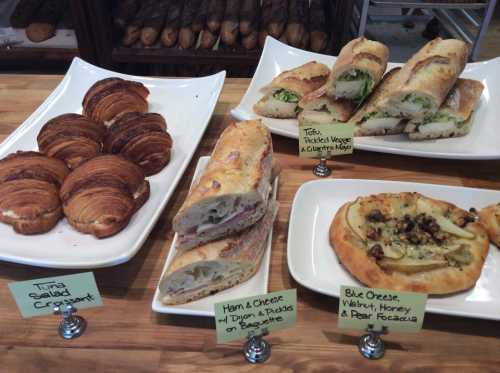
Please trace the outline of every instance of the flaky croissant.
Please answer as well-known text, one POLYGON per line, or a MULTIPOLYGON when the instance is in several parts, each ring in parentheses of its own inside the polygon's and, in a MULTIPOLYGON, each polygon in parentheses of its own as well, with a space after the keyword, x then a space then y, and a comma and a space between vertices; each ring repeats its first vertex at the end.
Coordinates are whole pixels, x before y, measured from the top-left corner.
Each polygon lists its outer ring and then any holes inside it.
POLYGON ((100 154, 102 149, 102 145, 106 130, 106 127, 101 123, 95 122, 85 116, 70 113, 72 114, 63 114, 48 121, 42 128, 38 135, 37 140, 40 151, 50 157, 58 158, 65 162, 70 169, 74 169, 84 162, 100 154))
POLYGON ((92 234, 100 239, 116 234, 126 226, 132 216, 146 201, 149 197, 149 182, 145 180, 143 171, 135 164, 119 156, 111 155, 102 155, 87 161, 71 173, 66 179, 60 191, 60 197, 62 201, 64 213, 71 225, 80 232, 92 234))
POLYGON ((114 119, 127 112, 146 112, 148 108, 147 98, 149 94, 149 90, 141 83, 117 78, 107 78, 97 82, 91 86, 85 95, 82 103, 83 107, 83 114, 93 120, 108 125, 112 123, 114 119))
POLYGON ((63 162, 57 159, 47 157, 37 152, 19 152, 10 155, 0 161, 0 221, 12 225, 15 231, 22 234, 35 234, 47 232, 53 228, 62 216, 62 211, 59 196, 59 187, 70 172, 63 162))
POLYGON ((172 146, 172 139, 166 131, 166 123, 164 119, 160 114, 154 113, 135 113, 127 113, 121 116, 109 127, 104 144, 104 151, 113 154, 119 154, 140 166, 143 170, 146 176, 155 174, 162 170, 170 161, 170 154, 172 146))

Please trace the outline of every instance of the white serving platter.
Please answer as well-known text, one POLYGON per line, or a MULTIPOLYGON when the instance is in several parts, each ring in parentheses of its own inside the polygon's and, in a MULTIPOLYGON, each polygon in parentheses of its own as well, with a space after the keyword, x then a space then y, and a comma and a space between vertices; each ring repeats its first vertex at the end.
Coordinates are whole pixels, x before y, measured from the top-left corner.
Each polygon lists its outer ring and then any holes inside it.
MULTIPOLYGON (((273 230, 271 230, 267 239, 267 246, 261 262, 260 267, 256 274, 247 281, 230 288, 204 298, 184 304, 171 306, 164 305, 160 300, 159 282, 169 266, 177 252, 176 248, 177 234, 175 234, 171 247, 155 291, 152 303, 152 310, 159 313, 177 314, 181 315, 200 316, 214 316, 214 304, 220 302, 232 300, 240 298, 264 294, 268 293, 268 278, 269 272, 273 230)), ((200 157, 195 172, 191 186, 201 177, 203 171, 207 165, 210 157, 200 157)), ((273 185, 271 199, 276 201, 278 185, 278 177, 275 178, 273 185)))
MULTIPOLYGON (((339 298, 340 285, 355 286, 363 286, 340 264, 334 251, 329 242, 329 228, 335 214, 342 205, 361 196, 385 192, 401 192, 406 191, 419 192, 427 196, 447 201, 467 210, 471 207, 480 208, 500 201, 500 191, 428 184, 371 180, 329 179, 309 182, 301 185, 294 198, 289 226, 287 253, 289 271, 297 282, 314 291, 339 298)), ((474 288, 448 296, 429 296, 426 308, 427 312, 459 316, 500 320, 500 250, 491 244, 481 275, 474 288)))
MULTIPOLYGON (((413 141, 403 135, 355 137, 354 142, 355 149, 433 158, 460 159, 500 159, 500 134, 497 123, 500 110, 500 57, 487 61, 467 64, 462 77, 475 79, 481 81, 485 87, 479 104, 473 118, 474 122, 470 133, 464 137, 421 141, 413 141)), ((296 67, 313 60, 323 63, 330 67, 334 64, 336 57, 314 53, 291 47, 268 36, 259 63, 252 80, 244 96, 238 106, 231 111, 232 115, 239 120, 262 119, 272 132, 287 137, 298 138, 298 123, 296 119, 275 119, 262 117, 253 112, 252 107, 264 94, 259 90, 269 83, 276 76, 283 71, 296 67)), ((390 63, 387 70, 402 65, 397 63, 390 63)))
POLYGON ((46 121, 58 115, 70 112, 81 113, 82 109, 81 103, 84 95, 89 87, 98 80, 115 76, 141 82, 151 91, 148 99, 150 111, 160 113, 166 119, 168 131, 173 139, 171 162, 159 173, 148 178, 151 189, 150 198, 142 208, 133 216, 128 226, 121 232, 111 237, 99 240, 90 235, 82 234, 71 228, 64 218, 49 232, 41 235, 27 236, 16 234, 10 226, 0 223, 0 260, 44 267, 61 268, 94 268, 116 265, 127 261, 135 255, 149 234, 189 163, 210 120, 224 82, 225 72, 202 78, 184 79, 168 79, 148 78, 124 75, 96 67, 76 57, 61 82, 35 112, 0 145, 0 158, 19 150, 37 150, 36 136, 46 121))

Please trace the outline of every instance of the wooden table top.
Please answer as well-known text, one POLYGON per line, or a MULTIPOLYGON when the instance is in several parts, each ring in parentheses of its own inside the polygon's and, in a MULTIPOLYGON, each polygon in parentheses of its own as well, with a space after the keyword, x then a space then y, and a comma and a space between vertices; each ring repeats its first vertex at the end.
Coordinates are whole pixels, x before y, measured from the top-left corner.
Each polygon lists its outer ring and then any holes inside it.
MULTIPOLYGON (((278 196, 281 206, 273 237, 269 291, 298 288, 298 320, 294 328, 273 333, 267 339, 272 345, 272 356, 264 365, 252 366, 244 362, 239 341, 221 345, 216 344, 214 323, 211 318, 164 315, 151 312, 151 301, 172 240, 171 220, 185 198, 198 157, 210 153, 223 128, 231 121, 230 111, 240 100, 248 84, 249 79, 227 79, 209 127, 185 174, 147 241, 137 255, 126 264, 94 271, 105 306, 80 312, 89 323, 86 333, 80 338, 70 341, 63 340, 57 336, 58 317, 52 316, 21 319, 7 286, 8 282, 80 272, 32 267, 2 262, 0 268, 0 372, 41 372, 69 369, 74 371, 167 372, 243 371, 288 372, 384 371, 403 372, 459 371, 466 372, 500 372, 500 322, 426 314, 422 332, 415 334, 390 334, 384 337, 387 348, 385 357, 377 361, 365 360, 357 351, 359 333, 337 329, 338 300, 311 291, 297 284, 288 273, 286 253, 288 221, 293 196, 301 184, 315 178, 311 172, 314 161, 297 158, 297 141, 273 135, 274 148, 282 169, 278 196)), ((412 181, 495 189, 500 189, 500 161, 454 161, 417 158, 357 151, 353 155, 338 157, 333 164, 332 177, 412 181)), ((0 142, 24 121, 42 102, 61 80, 62 76, 40 76, 0 75, 0 142)))

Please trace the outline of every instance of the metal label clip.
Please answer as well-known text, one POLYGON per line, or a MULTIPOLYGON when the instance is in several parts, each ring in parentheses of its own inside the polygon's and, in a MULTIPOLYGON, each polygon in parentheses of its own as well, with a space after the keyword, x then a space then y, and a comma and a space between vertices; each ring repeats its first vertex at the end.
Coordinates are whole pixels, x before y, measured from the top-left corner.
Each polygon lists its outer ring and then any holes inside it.
POLYGON ((358 346, 360 352, 365 358, 372 359, 378 359, 384 356, 385 350, 385 346, 383 341, 380 336, 388 333, 388 328, 383 325, 382 330, 378 331, 373 329, 373 324, 368 324, 366 331, 370 334, 366 334, 361 337, 358 346))
POLYGON ((250 331, 248 334, 247 341, 244 346, 244 355, 246 360, 252 364, 265 362, 270 356, 271 352, 271 345, 266 341, 262 338, 270 333, 264 327, 259 335, 255 335, 255 331, 250 331))
POLYGON ((87 324, 85 319, 77 315, 73 315, 77 310, 74 306, 70 304, 63 309, 62 310, 60 306, 56 306, 53 308, 54 314, 63 316, 63 319, 59 325, 58 331, 60 336, 65 339, 73 339, 78 337, 83 334, 86 328, 87 324))

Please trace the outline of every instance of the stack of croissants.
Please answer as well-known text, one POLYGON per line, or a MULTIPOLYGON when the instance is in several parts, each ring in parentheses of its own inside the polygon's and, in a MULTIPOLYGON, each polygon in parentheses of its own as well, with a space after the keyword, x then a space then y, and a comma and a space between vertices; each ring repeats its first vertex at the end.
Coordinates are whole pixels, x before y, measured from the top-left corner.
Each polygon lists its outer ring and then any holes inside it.
POLYGON ((202 49, 213 49, 219 39, 226 46, 233 48, 240 46, 247 50, 263 47, 267 34, 295 47, 319 52, 327 49, 328 39, 326 15, 327 0, 125 0, 118 2, 114 12, 114 24, 123 31, 122 43, 124 46, 141 45, 147 47, 154 45, 159 39, 164 47, 178 46, 183 49, 188 49, 198 47, 202 49))
POLYGON ((39 151, 18 151, 0 160, 0 221, 12 225, 15 231, 22 234, 38 234, 47 232, 53 228, 64 215, 71 226, 80 232, 91 234, 98 238, 110 237, 126 227, 134 213, 148 200, 150 191, 149 183, 145 178, 161 171, 169 163, 173 140, 166 130, 166 121, 160 114, 149 113, 147 98, 150 92, 143 84, 118 78, 108 78, 96 82, 86 93, 83 100, 83 115, 71 113, 59 115, 43 125, 37 137, 39 151))

